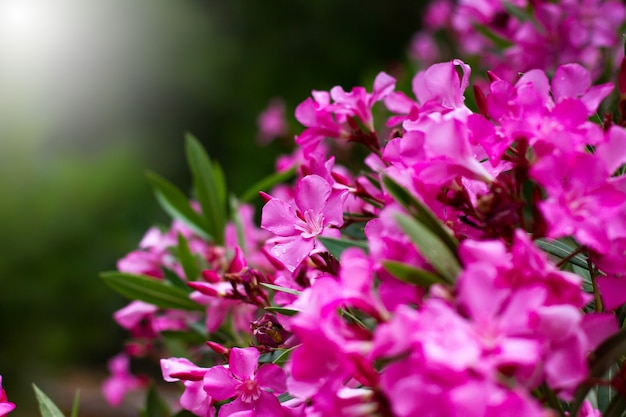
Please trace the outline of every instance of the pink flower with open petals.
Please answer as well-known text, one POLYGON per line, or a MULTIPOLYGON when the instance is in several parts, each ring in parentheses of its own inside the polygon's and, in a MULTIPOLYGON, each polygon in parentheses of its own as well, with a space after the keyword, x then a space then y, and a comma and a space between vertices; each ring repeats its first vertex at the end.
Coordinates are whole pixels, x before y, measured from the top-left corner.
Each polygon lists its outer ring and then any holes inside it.
POLYGON ((343 203, 347 195, 345 190, 339 191, 333 191, 331 185, 319 175, 308 175, 300 180, 296 187, 294 206, 273 197, 263 208, 261 227, 278 236, 268 242, 271 246, 270 252, 284 264, 289 271, 294 271, 307 256, 324 250, 323 246, 315 240, 317 236, 339 237, 339 230, 331 226, 340 227, 343 223, 343 203))
POLYGON ((120 354, 110 359, 108 365, 111 376, 104 381, 102 388, 103 395, 109 404, 113 406, 118 406, 122 401, 127 392, 147 386, 146 385, 147 381, 143 378, 137 377, 130 372, 129 357, 124 354, 120 354))
POLYGON ((235 397, 234 401, 224 405, 220 408, 219 417, 226 417, 230 416, 237 417, 243 416, 258 417, 279 417, 284 415, 281 405, 276 396, 286 392, 286 375, 280 367, 274 364, 265 364, 257 369, 258 361, 260 354, 256 348, 231 348, 229 356, 229 366, 217 366, 209 369, 205 372, 203 383, 205 392, 215 400, 220 401, 235 397))

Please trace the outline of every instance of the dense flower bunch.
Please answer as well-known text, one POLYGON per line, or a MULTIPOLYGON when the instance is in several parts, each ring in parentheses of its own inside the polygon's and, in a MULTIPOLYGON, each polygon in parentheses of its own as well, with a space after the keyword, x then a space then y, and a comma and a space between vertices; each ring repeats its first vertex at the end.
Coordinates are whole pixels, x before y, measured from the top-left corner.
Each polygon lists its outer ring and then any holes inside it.
POLYGON ((460 56, 475 59, 482 69, 487 69, 512 82, 518 73, 540 68, 552 74, 561 63, 578 62, 589 70, 594 80, 612 73, 623 56, 619 34, 626 18, 626 8, 623 2, 615 0, 560 0, 556 1, 532 0, 513 0, 509 1, 493 0, 480 1, 470 0, 445 0, 430 3, 425 12, 422 30, 416 33, 411 44, 410 54, 414 60, 430 65, 451 56, 460 56))
POLYGON ((264 201, 259 229, 250 205, 232 203, 233 222, 207 223, 225 210, 221 175, 193 138, 188 139, 189 160, 196 178, 196 203, 184 204, 166 181, 155 177, 153 184, 166 209, 177 218, 167 232, 151 228, 136 251, 119 261, 119 272, 104 277, 112 286, 137 300, 115 314, 115 319, 134 336, 123 355, 114 358, 104 392, 116 404, 126 390, 144 385, 144 379, 130 375, 127 356, 159 357, 164 380, 185 386, 179 405, 197 416, 509 416, 598 415, 626 395, 620 357, 626 349, 626 338, 621 331, 626 290, 624 247, 626 240, 626 130, 607 116, 601 124, 592 122, 601 101, 613 91, 613 84, 592 85, 590 71, 576 63, 557 66, 552 78, 539 68, 525 72, 514 83, 491 74, 487 89, 475 88, 476 112, 464 104, 471 68, 460 59, 433 65, 413 77, 413 98, 395 90, 395 79, 384 73, 379 74, 370 93, 363 87, 316 92, 296 108, 296 118, 305 126, 292 157, 282 160, 271 191, 259 193, 264 201), (359 174, 353 174, 330 156, 336 145, 362 144, 368 150, 359 174), (375 131, 373 107, 378 103, 388 111, 387 128, 375 131), (199 185, 214 191, 212 207, 199 185), (611 398, 601 398, 609 386, 618 393, 611 398), (173 346, 184 354, 166 357, 173 346), (149 286, 150 291, 136 291, 137 283, 149 286))
MULTIPOLYGON (((610 0, 544 2, 435 2, 428 8, 425 30, 416 36, 415 49, 428 67, 414 75, 411 95, 396 89, 396 78, 381 72, 369 88, 317 90, 294 110, 302 126, 293 154, 279 158, 276 172, 239 198, 227 195, 222 172, 192 136, 187 139, 187 153, 194 180, 192 201, 167 181, 153 174, 150 179, 161 204, 175 219, 168 229, 150 229, 136 250, 118 262, 119 271, 102 275, 107 283, 134 301, 113 316, 132 335, 123 352, 110 361, 111 377, 103 384, 106 398, 118 405, 127 391, 147 386, 149 378, 131 373, 130 358, 159 359, 164 381, 182 384, 179 415, 293 417, 426 416, 613 416, 626 411, 626 334, 621 330, 626 316, 626 134, 624 113, 602 114, 600 105, 614 90, 614 84, 595 81, 612 72, 621 58, 617 34, 626 17, 624 4, 610 0), (488 68, 485 80, 470 88, 471 65, 459 59, 438 62, 446 51, 434 45, 442 30, 457 39, 455 52, 488 68), (252 203, 258 192, 264 204, 257 224, 252 203)), ((260 118, 262 143, 286 133, 283 104, 276 100, 260 118)), ((622 64, 618 84, 618 108, 626 110, 626 64, 622 64)), ((147 408, 163 410, 152 389, 147 408)))

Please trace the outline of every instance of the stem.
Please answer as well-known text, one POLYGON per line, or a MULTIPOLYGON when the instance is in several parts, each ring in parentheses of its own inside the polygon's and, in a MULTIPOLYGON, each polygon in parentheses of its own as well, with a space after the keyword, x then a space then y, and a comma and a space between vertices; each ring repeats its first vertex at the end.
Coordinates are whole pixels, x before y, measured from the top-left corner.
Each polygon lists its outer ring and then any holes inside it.
POLYGON ((596 280, 597 276, 599 275, 596 267, 592 263, 589 257, 587 259, 587 264, 589 268, 590 276, 594 293, 595 309, 596 312, 603 312, 604 310, 601 299, 598 286, 596 280))
POLYGON ((585 247, 581 246, 576 249, 576 250, 572 252, 564 258, 559 262, 556 265, 559 269, 566 263, 568 262, 577 255, 583 252, 585 247))

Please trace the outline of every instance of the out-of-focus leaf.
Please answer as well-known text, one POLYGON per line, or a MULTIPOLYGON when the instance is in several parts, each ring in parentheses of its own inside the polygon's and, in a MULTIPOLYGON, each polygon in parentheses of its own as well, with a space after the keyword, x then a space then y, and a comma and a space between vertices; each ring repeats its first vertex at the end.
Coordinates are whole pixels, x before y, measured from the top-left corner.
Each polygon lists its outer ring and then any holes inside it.
POLYGON ((76 390, 76 392, 74 398, 73 404, 71 412, 71 417, 78 417, 79 406, 80 402, 80 390, 76 390))
POLYGON ((265 283, 260 283, 260 285, 264 287, 272 290, 286 293, 298 296, 301 295, 301 292, 293 289, 278 286, 273 284, 265 283))
MULTIPOLYGON (((550 240, 543 238, 535 239, 535 244, 541 249, 548 253, 561 259, 564 259, 570 256, 576 249, 571 247, 562 241, 554 240, 550 240)), ((578 254, 568 259, 569 262, 581 268, 588 270, 587 258, 581 254, 578 254)))
POLYGON ((149 171, 146 175, 152 186, 157 199, 162 208, 171 216, 182 221, 196 233, 207 240, 212 238, 206 221, 191 207, 189 200, 182 191, 181 191, 173 184, 156 174, 149 171))
POLYGON ((454 253, 432 232, 425 226, 417 221, 412 217, 398 213, 395 217, 402 230, 407 234, 410 239, 417 247, 419 252, 431 265, 438 274, 448 283, 453 283, 461 268, 454 253))
POLYGON ((278 313, 287 316, 293 316, 299 313, 299 311, 297 310, 282 307, 274 306, 271 306, 263 308, 267 311, 278 313))
MULTIPOLYGON (((602 411, 606 410, 609 406, 612 399, 616 393, 614 388, 610 385, 602 385, 597 387, 597 400, 598 410, 602 411)), ((612 380, 615 375, 618 368, 615 364, 608 371, 605 376, 607 380, 612 380)))
POLYGON ((503 1, 501 4, 507 12, 521 22, 527 21, 528 20, 532 20, 532 16, 525 10, 507 1, 503 1))
POLYGON ((432 212, 429 208, 416 198, 407 190, 388 176, 383 176, 382 181, 388 193, 412 215, 417 220, 440 239, 456 257, 456 252, 458 245, 457 241, 450 232, 432 212))
POLYGON ((190 249, 187 241, 183 235, 179 233, 178 236, 178 245, 177 249, 178 259, 181 264, 184 271, 186 277, 188 281, 193 281, 197 280, 200 275, 200 270, 198 266, 197 261, 192 253, 190 249))
MULTIPOLYGON (((594 352, 589 356, 590 360, 590 364, 589 381, 595 381, 603 377, 616 362, 620 357, 626 354, 626 328, 608 338, 596 348, 594 352)), ((592 383, 583 382, 577 389, 574 395, 574 399, 572 403, 571 412, 571 416, 576 416, 586 396, 594 384, 592 383)))
POLYGON ((179 341, 185 342, 190 344, 201 345, 207 340, 206 336, 198 333, 194 331, 163 331, 160 333, 164 338, 171 339, 175 339, 179 341))
POLYGON ((239 208, 240 206, 239 202, 234 195, 231 195, 230 202, 231 213, 232 213, 231 217, 236 229, 237 239, 237 243, 241 249, 245 258, 248 253, 248 249, 246 243, 244 230, 239 208))
POLYGON ((101 277, 105 282, 109 286, 122 295, 132 300, 140 300, 162 308, 168 308, 188 310, 204 310, 204 307, 189 299, 190 289, 186 290, 172 285, 164 281, 153 278, 148 276, 136 275, 114 271, 102 273, 101 277))
POLYGON ((186 282, 181 279, 175 272, 170 269, 162 267, 161 269, 164 275, 166 281, 176 287, 186 290, 184 291, 188 291, 189 287, 188 287, 186 282))
POLYGON ((262 179, 249 188, 243 194, 239 199, 242 202, 246 203, 251 201, 258 196, 258 192, 267 190, 268 191, 274 186, 278 184, 286 182, 295 176, 296 168, 294 167, 288 170, 274 173, 262 179))
POLYGON ((286 363, 292 351, 302 345, 297 345, 293 347, 292 347, 281 352, 279 356, 272 362, 277 365, 282 366, 286 363))
POLYGON ((613 397, 613 398, 606 409, 602 415, 604 417, 622 417, 626 409, 626 397, 621 395, 617 395, 613 397))
POLYGON ((34 384, 33 383, 33 388, 35 392, 36 398, 38 402, 41 417, 65 417, 63 413, 60 410, 49 397, 34 384))
MULTIPOLYGON (((225 195, 225 184, 218 184, 215 174, 214 168, 210 159, 199 141, 190 134, 186 134, 186 149, 187 159, 193 177, 194 193, 201 207, 204 221, 207 226, 209 234, 213 237, 215 243, 219 245, 223 244, 225 221, 226 216, 225 211, 226 200, 225 195)), ((220 179, 223 180, 223 174, 220 179)))
POLYGON ((444 282, 440 276, 431 272, 416 268, 400 262, 392 261, 383 261, 382 264, 385 269, 394 276, 402 281, 425 288, 429 288, 431 285, 444 282))
POLYGON ((146 400, 145 417, 169 417, 170 413, 169 409, 166 403, 159 396, 153 383, 148 390, 146 400))
POLYGON ((357 247, 362 249, 367 253, 369 249, 367 242, 363 241, 359 241, 343 239, 339 239, 324 237, 316 237, 324 246, 335 258, 340 259, 342 253, 347 249, 353 247, 357 247))
POLYGON ((492 42, 497 49, 502 50, 507 49, 514 44, 509 40, 500 36, 493 31, 485 25, 477 23, 472 25, 476 31, 477 31, 492 42))

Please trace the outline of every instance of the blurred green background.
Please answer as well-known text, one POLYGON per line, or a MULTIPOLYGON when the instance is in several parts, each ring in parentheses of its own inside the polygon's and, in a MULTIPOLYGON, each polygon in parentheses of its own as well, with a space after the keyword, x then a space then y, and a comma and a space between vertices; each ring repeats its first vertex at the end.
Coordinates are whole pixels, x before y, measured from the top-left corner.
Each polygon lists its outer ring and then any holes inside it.
POLYGON ((370 88, 374 75, 382 69, 392 73, 403 65, 411 35, 419 28, 421 1, 389 0, 301 1, 207 0, 0 0, 0 315, 0 372, 10 399, 19 405, 11 416, 32 416, 35 403, 30 384, 36 381, 44 390, 62 392, 63 381, 83 369, 105 376, 107 359, 119 351, 124 335, 111 320, 111 314, 127 302, 99 282, 98 272, 115 268, 115 261, 133 249, 152 223, 168 221, 153 198, 144 173, 149 168, 188 190, 189 176, 184 162, 183 135, 187 130, 199 137, 225 170, 230 190, 237 193, 272 171, 275 156, 283 151, 278 143, 260 149, 256 144, 256 118, 272 97, 284 97, 292 123, 293 108, 314 90, 340 85, 347 89, 363 83, 370 88))

